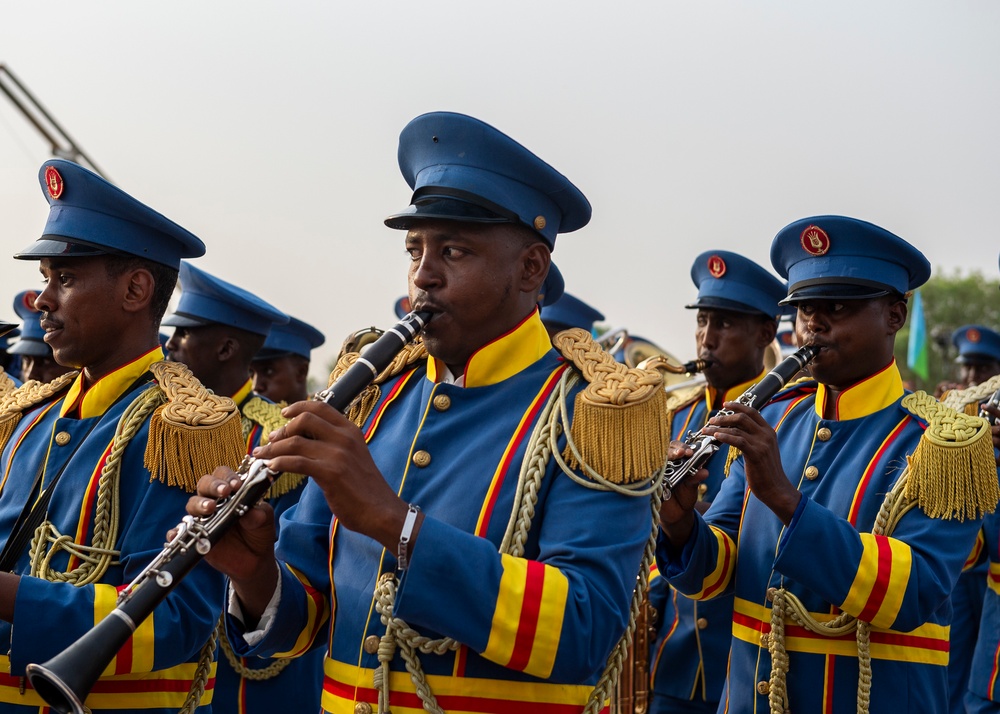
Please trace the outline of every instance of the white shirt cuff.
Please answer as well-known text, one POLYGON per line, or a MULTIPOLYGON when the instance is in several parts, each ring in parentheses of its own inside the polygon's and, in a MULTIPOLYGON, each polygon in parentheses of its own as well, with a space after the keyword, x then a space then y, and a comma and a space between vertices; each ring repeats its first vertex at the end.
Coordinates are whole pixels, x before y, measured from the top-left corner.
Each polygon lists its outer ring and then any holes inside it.
MULTIPOLYGON (((280 602, 282 585, 279 573, 275 590, 259 621, 255 630, 246 632, 241 636, 248 646, 255 646, 267 635, 274 620, 280 602)), ((238 598, 230 582, 228 590, 228 604, 227 613, 242 623, 245 623, 243 612, 238 598)))

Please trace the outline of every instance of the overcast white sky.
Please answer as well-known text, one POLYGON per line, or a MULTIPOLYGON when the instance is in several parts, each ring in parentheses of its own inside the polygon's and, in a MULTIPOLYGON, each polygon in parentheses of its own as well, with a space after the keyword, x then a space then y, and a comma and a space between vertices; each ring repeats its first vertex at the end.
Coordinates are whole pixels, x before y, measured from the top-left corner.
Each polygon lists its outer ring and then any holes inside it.
MULTIPOLYGON (((693 357, 693 315, 681 307, 696 294, 688 272, 695 255, 712 247, 739 251, 768 267, 769 242, 783 225, 807 215, 839 212, 879 223, 922 249, 936 269, 978 269, 991 278, 997 275, 997 197, 1000 192, 1000 4, 999 0, 803 2, 799 0, 611 2, 594 0, 474 2, 184 0, 158 3, 52 0, 6 5, 0 25, 0 55, 116 184, 203 238, 209 249, 199 265, 324 330, 329 343, 314 354, 313 374, 320 377, 348 331, 393 322, 392 302, 407 289, 403 234, 383 227, 382 218, 407 204, 410 193, 395 164, 398 134, 407 121, 425 111, 450 110, 476 115, 520 141, 570 178, 587 194, 595 210, 590 226, 559 238, 554 255, 571 291, 605 312, 608 321, 652 339, 684 359, 693 357)), ((35 176, 48 148, 8 102, 0 96, 0 252, 11 254, 38 238, 48 210, 35 176)), ((17 290, 39 285, 36 263, 0 259, 0 318, 14 319, 11 303, 17 290)))

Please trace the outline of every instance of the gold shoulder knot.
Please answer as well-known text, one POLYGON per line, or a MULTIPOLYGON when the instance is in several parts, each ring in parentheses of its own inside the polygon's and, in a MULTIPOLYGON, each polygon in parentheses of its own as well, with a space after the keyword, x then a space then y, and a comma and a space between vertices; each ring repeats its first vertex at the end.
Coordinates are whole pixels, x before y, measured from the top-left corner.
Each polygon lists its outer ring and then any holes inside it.
MULTIPOLYGON (((18 387, 0 393, 0 450, 2 450, 19 422, 23 412, 38 404, 46 401, 68 388, 79 373, 75 370, 60 376, 48 383, 42 383, 36 380, 30 380, 18 387)), ((13 383, 7 376, 7 380, 13 387, 13 383)))
MULTIPOLYGON (((260 441, 261 446, 268 443, 268 435, 289 421, 281 413, 283 406, 257 397, 253 397, 244 403, 241 410, 244 420, 258 424, 263 428, 260 441)), ((305 475, 285 472, 280 475, 272 484, 265 495, 265 499, 272 499, 287 494, 305 483, 305 475)))
MULTIPOLYGON (((348 411, 346 415, 350 420, 360 427, 364 424, 382 394, 379 385, 402 373, 410 366, 422 360, 426 359, 428 355, 419 335, 414 341, 404 346, 387 368, 380 373, 369 387, 365 390, 348 411)), ((357 361, 360 356, 360 352, 348 352, 341 355, 328 381, 328 386, 332 385, 347 369, 357 361)))
MULTIPOLYGON (((595 342, 589 332, 575 328, 558 333, 554 339, 555 346, 579 371, 589 385, 576 395, 570 434, 582 460, 609 481, 616 483, 633 483, 649 478, 664 466, 669 442, 669 420, 662 377, 657 371, 632 368, 618 362, 595 342)), ((571 467, 580 469, 580 461, 568 447, 563 456, 571 467)))
POLYGON ((924 392, 920 391, 904 397, 902 406, 928 424, 914 452, 908 459, 909 475, 904 494, 908 498, 913 499, 926 514, 935 518, 964 520, 968 518, 977 519, 995 510, 1000 496, 1000 491, 989 423, 981 418, 963 413, 943 404, 924 392))
POLYGON ((151 480, 157 479, 168 485, 181 487, 193 493, 201 476, 212 472, 217 466, 224 465, 236 470, 244 455, 244 445, 239 411, 232 399, 214 394, 200 383, 183 363, 162 361, 152 364, 150 368, 166 401, 155 410, 151 419, 144 463, 151 473, 151 480))

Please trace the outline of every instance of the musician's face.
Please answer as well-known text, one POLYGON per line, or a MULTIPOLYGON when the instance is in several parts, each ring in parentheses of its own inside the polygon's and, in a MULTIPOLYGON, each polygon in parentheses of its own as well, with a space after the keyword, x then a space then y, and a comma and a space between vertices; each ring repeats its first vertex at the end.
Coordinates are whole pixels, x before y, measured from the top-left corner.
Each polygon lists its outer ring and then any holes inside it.
POLYGON ((992 361, 963 364, 960 368, 960 381, 964 387, 974 386, 982 383, 994 376, 1000 373, 1000 362, 992 361))
POLYGON ((726 310, 700 308, 697 313, 696 344, 698 358, 710 361, 712 365, 703 372, 712 386, 721 391, 750 380, 759 375, 763 367, 764 350, 774 338, 776 323, 760 316, 726 310))
POLYGON ((254 391, 276 402, 292 403, 306 398, 306 381, 309 363, 300 355, 283 355, 283 356, 252 361, 250 368, 254 391))
POLYGON ((215 324, 187 327, 177 327, 165 346, 169 360, 182 363, 188 367, 196 378, 211 389, 215 389, 220 382, 224 368, 221 356, 227 337, 227 327, 215 324))
POLYGON ((843 390, 871 376, 888 366, 892 361, 895 335, 905 322, 907 310, 905 302, 897 297, 887 296, 873 299, 843 300, 809 300, 797 304, 796 331, 799 345, 818 345, 823 348, 807 369, 820 382, 838 390, 843 390))
POLYGON ((104 257, 42 258, 39 268, 46 286, 36 299, 35 305, 42 312, 41 324, 46 333, 44 340, 52 348, 55 361, 67 367, 86 370, 88 377, 96 379, 121 366, 128 358, 123 352, 123 334, 135 328, 135 316, 124 308, 129 290, 130 274, 126 272, 116 277, 110 277, 104 257))
POLYGON ((549 248, 516 227, 505 224, 480 224, 449 221, 425 221, 408 230, 405 243, 410 260, 409 273, 409 298, 413 308, 430 310, 435 315, 423 332, 424 342, 430 354, 444 362, 456 375, 464 372, 465 364, 474 351, 512 329, 536 308, 536 297, 549 265, 549 248))

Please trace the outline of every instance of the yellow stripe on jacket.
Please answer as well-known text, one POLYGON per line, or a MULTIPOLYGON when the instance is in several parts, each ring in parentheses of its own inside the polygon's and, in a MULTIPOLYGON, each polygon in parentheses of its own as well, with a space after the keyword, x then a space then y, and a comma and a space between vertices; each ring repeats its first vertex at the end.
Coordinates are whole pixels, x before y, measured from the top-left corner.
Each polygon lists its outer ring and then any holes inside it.
POLYGON ((501 559, 503 570, 489 638, 483 656, 506 667, 544 678, 551 674, 558 649, 568 592, 568 581, 565 575, 556 568, 537 562, 502 554, 501 559))

